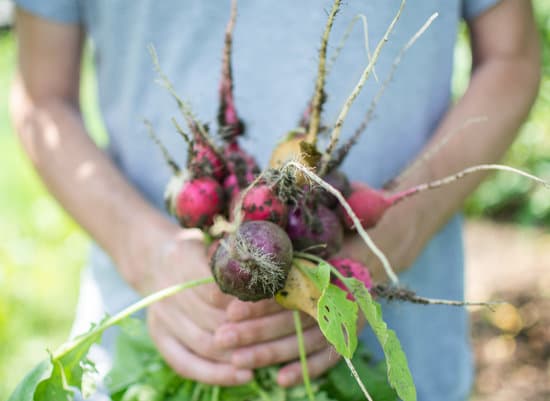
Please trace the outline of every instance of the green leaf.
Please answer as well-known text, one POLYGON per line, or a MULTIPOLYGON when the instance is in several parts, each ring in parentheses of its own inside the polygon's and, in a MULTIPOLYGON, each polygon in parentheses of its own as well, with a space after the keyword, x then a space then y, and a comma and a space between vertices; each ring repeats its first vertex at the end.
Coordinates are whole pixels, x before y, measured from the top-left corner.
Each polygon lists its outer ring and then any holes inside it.
POLYGON ((11 395, 8 401, 33 401, 36 390, 39 384, 51 377, 53 370, 53 365, 51 359, 44 360, 25 376, 25 377, 19 384, 11 395))
POLYGON ((323 262, 319 264, 317 268, 302 267, 300 264, 299 259, 295 259, 294 263, 300 270, 303 273, 318 287, 321 292, 325 290, 328 286, 330 282, 330 276, 331 268, 329 264, 323 262))
POLYGON ((36 401, 71 401, 74 395, 74 391, 68 388, 62 364, 58 361, 52 358, 52 363, 54 367, 50 377, 48 380, 42 381, 37 387, 33 399, 36 401))
POLYGON ((346 286, 350 289, 365 317, 377 338, 384 352, 387 368, 388 381, 403 401, 417 401, 416 389, 408 365, 406 356, 394 331, 388 328, 383 319, 380 305, 372 299, 371 295, 361 282, 352 278, 343 278, 346 286))
POLYGON ((347 299, 347 293, 334 285, 330 284, 323 292, 318 302, 318 320, 319 326, 325 337, 335 348, 339 354, 347 358, 352 358, 357 346, 357 326, 358 308, 356 303, 347 299))

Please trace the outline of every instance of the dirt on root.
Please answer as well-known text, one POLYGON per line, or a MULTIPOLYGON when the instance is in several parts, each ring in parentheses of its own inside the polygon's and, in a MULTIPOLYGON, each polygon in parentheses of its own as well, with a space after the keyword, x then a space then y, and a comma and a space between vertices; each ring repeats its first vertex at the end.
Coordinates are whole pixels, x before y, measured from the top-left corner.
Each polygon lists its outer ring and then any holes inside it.
POLYGON ((494 307, 492 311, 485 308, 472 309, 472 338, 476 361, 476 379, 472 401, 550 401, 550 234, 542 230, 521 228, 515 226, 482 221, 467 222, 465 237, 467 261, 467 300, 500 300, 508 302, 494 307))

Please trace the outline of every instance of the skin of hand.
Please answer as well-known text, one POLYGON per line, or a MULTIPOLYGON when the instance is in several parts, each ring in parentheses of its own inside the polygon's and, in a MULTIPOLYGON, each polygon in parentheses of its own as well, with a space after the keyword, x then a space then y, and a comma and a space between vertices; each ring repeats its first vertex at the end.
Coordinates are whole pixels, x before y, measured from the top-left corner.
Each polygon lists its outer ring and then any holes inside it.
MULTIPOLYGON (((447 176, 473 165, 497 162, 513 141, 520 126, 526 117, 537 94, 540 77, 540 53, 537 33, 530 1, 504 0, 469 23, 473 53, 473 64, 471 81, 463 97, 451 108, 440 124, 425 151, 441 141, 443 137, 472 117, 487 117, 485 122, 471 125, 454 135, 437 153, 406 177, 393 191, 403 190, 418 184, 447 176)), ((459 211, 464 201, 474 190, 487 174, 477 173, 445 187, 420 194, 389 209, 377 226, 368 231, 373 240, 387 256, 394 270, 400 272, 412 265, 426 244, 455 212, 459 211)), ((367 248, 358 235, 348 235, 341 253, 366 263, 376 282, 385 282, 387 278, 378 259, 367 248)))
MULTIPOLYGON (((17 73, 10 100, 12 118, 23 147, 48 188, 64 207, 113 259, 123 277, 139 292, 143 294, 186 280, 208 277, 210 273, 201 233, 194 230, 182 230, 144 200, 106 156, 88 137, 83 123, 79 105, 80 62, 83 33, 78 25, 52 23, 18 9, 16 17, 19 54, 17 73)), ((252 370, 236 368, 230 362, 230 352, 215 347, 213 330, 227 320, 225 309, 230 300, 213 285, 180 294, 152 307, 147 315, 152 337, 160 351, 174 369, 183 376, 211 384, 232 385, 244 383, 252 378, 252 370)))

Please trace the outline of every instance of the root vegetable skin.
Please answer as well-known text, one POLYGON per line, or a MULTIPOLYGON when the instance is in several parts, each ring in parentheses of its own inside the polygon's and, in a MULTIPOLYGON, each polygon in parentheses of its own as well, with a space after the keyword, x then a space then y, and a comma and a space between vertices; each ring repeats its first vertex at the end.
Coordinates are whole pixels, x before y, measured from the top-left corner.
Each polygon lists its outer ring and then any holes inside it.
MULTIPOLYGON (((373 284, 368 268, 359 262, 348 258, 334 258, 329 260, 329 263, 333 266, 345 277, 352 277, 362 282, 369 291, 372 288, 373 284)), ((343 283, 340 279, 333 277, 332 282, 343 290, 348 291, 347 287, 343 283)), ((347 299, 354 300, 353 294, 348 293, 347 299)))
POLYGON ((218 246, 211 260, 211 268, 213 276, 222 291, 235 296, 244 301, 256 301, 273 297, 277 291, 283 288, 291 267, 293 250, 290 240, 285 232, 276 224, 266 221, 248 221, 240 225, 236 232, 225 237, 218 246))
POLYGON ((287 232, 297 250, 304 250, 322 257, 327 257, 334 254, 340 250, 343 240, 343 230, 338 217, 333 211, 320 204, 313 210, 302 204, 291 209, 288 216, 287 232))
POLYGON ((320 290, 317 287, 300 269, 296 267, 297 263, 301 268, 317 269, 317 265, 311 261, 300 259, 294 259, 286 281, 284 286, 275 296, 275 301, 285 308, 293 310, 299 310, 305 312, 315 319, 317 319, 317 304, 321 294, 320 290))
POLYGON ((219 181, 223 180, 226 174, 225 163, 215 151, 201 140, 196 139, 193 145, 193 156, 189 163, 188 169, 195 177, 206 176, 210 176, 219 181))
POLYGON ((184 181, 176 197, 174 210, 176 216, 183 227, 190 228, 206 228, 212 224, 214 216, 222 212, 224 205, 224 196, 223 189, 219 183, 212 178, 208 177, 201 177, 187 181, 184 181))
MULTIPOLYGON (((394 198, 390 196, 386 196, 384 192, 379 190, 374 189, 364 184, 354 182, 352 185, 352 192, 346 199, 353 211, 360 221, 363 228, 368 229, 374 227, 379 221, 387 210, 394 202, 394 198)), ((352 220, 344 209, 340 206, 339 213, 345 227, 351 231, 354 227, 352 220)))
POLYGON ((242 203, 242 217, 243 221, 248 221, 263 220, 270 221, 284 228, 287 222, 288 209, 286 205, 282 202, 268 185, 259 185, 254 187, 253 187, 245 193, 242 203))
MULTIPOLYGON (((346 198, 351 194, 352 190, 351 185, 346 175, 340 171, 336 170, 331 172, 323 178, 328 184, 332 186, 336 189, 346 198)), ((321 188, 319 191, 319 199, 321 203, 331 209, 335 209, 338 205, 338 201, 336 197, 325 190, 321 188)))

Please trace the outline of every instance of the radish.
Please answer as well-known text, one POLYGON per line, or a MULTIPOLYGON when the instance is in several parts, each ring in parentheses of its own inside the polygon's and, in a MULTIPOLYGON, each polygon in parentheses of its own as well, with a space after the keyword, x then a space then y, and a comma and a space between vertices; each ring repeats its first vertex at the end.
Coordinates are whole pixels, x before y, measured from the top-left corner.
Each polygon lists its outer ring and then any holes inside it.
POLYGON ((276 292, 283 288, 292 264, 293 247, 287 234, 277 225, 268 221, 247 221, 240 225, 235 233, 230 234, 223 238, 216 250, 210 262, 212 273, 221 290, 244 301, 256 301, 274 296, 276 292))
POLYGON ((208 177, 200 177, 184 182, 177 194, 174 207, 175 215, 178 219, 183 227, 190 228, 205 228, 209 226, 213 223, 214 216, 221 213, 224 207, 224 194, 221 186, 215 179, 208 177))
POLYGON ((210 176, 219 181, 223 180, 226 174, 225 164, 223 159, 207 144, 201 139, 196 137, 194 143, 191 144, 192 148, 192 157, 189 161, 188 168, 194 176, 210 176))
POLYGON ((337 215, 332 211, 320 203, 314 207, 309 207, 305 202, 301 202, 300 204, 292 208, 288 216, 288 221, 286 230, 293 243, 294 247, 298 250, 306 250, 311 253, 324 257, 329 256, 339 251, 342 245, 343 239, 343 229, 337 215))
MULTIPOLYGON (((384 192, 379 190, 374 189, 365 184, 354 182, 352 185, 352 192, 346 199, 353 211, 360 221, 363 228, 368 229, 374 227, 379 221, 388 208, 395 202, 394 198, 390 196, 386 196, 384 192)), ((353 229, 353 224, 352 220, 340 205, 339 212, 345 228, 349 229, 353 229)))
MULTIPOLYGON (((344 276, 349 278, 352 277, 362 282, 366 289, 370 290, 373 285, 372 279, 367 267, 355 260, 347 258, 334 258, 327 261, 333 266, 344 276)), ((340 279, 333 277, 331 281, 343 290, 348 291, 348 289, 340 279)), ((355 300, 352 294, 348 293, 348 299, 355 300)))
POLYGON ((266 184, 259 184, 246 191, 242 200, 242 221, 265 220, 270 221, 282 227, 286 225, 288 212, 287 207, 277 196, 273 189, 266 184))
MULTIPOLYGON (((344 197, 348 197, 352 191, 351 185, 346 175, 342 172, 338 170, 334 170, 324 177, 323 176, 324 181, 339 191, 344 197)), ((322 188, 320 188, 318 198, 321 203, 331 209, 335 209, 338 205, 338 201, 335 196, 331 194, 322 188)))
POLYGON ((244 133, 245 127, 243 122, 238 115, 235 104, 233 90, 233 81, 231 61, 232 45, 232 36, 237 14, 237 1, 233 0, 231 6, 231 12, 229 21, 226 28, 225 41, 222 58, 222 77, 219 90, 220 100, 220 106, 218 112, 218 121, 220 136, 225 140, 230 142, 235 141, 238 136, 244 133))

